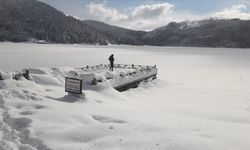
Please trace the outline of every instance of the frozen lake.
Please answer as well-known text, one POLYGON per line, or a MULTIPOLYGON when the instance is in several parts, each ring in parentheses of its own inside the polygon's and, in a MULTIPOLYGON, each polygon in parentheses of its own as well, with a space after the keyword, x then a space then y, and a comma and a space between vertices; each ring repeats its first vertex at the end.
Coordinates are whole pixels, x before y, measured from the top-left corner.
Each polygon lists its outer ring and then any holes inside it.
POLYGON ((57 67, 65 66, 76 67, 80 67, 88 65, 104 64, 108 63, 108 56, 113 53, 115 56, 115 63, 128 64, 135 64, 156 65, 159 69, 159 78, 165 80, 170 80, 178 82, 186 82, 189 84, 197 84, 206 82, 210 85, 217 86, 219 83, 222 86, 237 86, 246 82, 249 82, 250 70, 250 49, 236 49, 214 48, 193 48, 171 47, 132 46, 99 46, 77 45, 62 45, 32 44, 0 43, 0 70, 9 71, 19 70, 24 68, 57 67))
POLYGON ((11 146, 15 150, 30 147, 49 147, 53 149, 67 150, 92 149, 96 150, 105 149, 124 150, 128 149, 139 150, 143 149, 178 150, 250 150, 250 142, 250 49, 199 48, 156 47, 144 46, 97 46, 75 45, 48 45, 0 43, 0 70, 9 71, 20 70, 24 68, 43 68, 36 70, 37 74, 33 74, 34 83, 26 80, 20 81, 9 80, 0 82, 2 87, 0 91, 0 117, 6 127, 0 131, 0 135, 4 142, 0 143, 0 148, 11 146), (108 63, 108 56, 113 53, 115 57, 115 63, 128 64, 157 65, 158 71, 158 79, 150 82, 141 84, 138 88, 121 93, 110 88, 108 83, 89 90, 84 90, 87 98, 83 100, 70 103, 66 101, 76 99, 67 95, 64 90, 64 79, 61 75, 66 71, 72 70, 76 67, 108 63), (10 129, 17 128, 19 135, 10 129), (61 66, 66 68, 47 69, 61 66), (20 136, 28 134, 28 138, 20 136))
POLYGON ((101 46, 79 45, 59 45, 55 44, 51 45, 45 44, 28 44, 24 43, 20 44, 16 43, 0 43, 0 68, 4 70, 13 70, 28 67, 49 67, 70 66, 74 67, 79 66, 84 66, 90 64, 108 63, 108 57, 111 53, 115 53, 116 63, 124 63, 147 64, 170 65, 184 64, 201 65, 215 64, 220 66, 227 65, 234 67, 244 67, 249 66, 250 49, 236 49, 214 48, 196 48, 174 47, 163 47, 141 46, 101 46))

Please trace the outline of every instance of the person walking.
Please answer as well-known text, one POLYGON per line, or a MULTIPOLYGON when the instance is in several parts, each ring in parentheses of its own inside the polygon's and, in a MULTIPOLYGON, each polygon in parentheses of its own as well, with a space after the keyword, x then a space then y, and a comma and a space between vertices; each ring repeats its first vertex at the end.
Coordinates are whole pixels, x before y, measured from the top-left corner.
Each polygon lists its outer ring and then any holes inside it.
POLYGON ((109 59, 110 63, 110 67, 109 70, 112 71, 113 71, 114 65, 114 55, 112 55, 114 54, 110 55, 109 59))

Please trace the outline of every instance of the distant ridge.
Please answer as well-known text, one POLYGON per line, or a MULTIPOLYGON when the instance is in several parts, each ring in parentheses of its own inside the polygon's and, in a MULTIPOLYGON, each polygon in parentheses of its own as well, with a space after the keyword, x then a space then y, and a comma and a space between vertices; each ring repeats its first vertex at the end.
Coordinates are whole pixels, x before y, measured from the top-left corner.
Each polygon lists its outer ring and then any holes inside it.
POLYGON ((113 40, 114 38, 114 42, 118 44, 123 44, 138 45, 142 45, 144 44, 142 40, 141 41, 141 37, 147 33, 148 32, 142 31, 136 31, 129 29, 127 29, 119 27, 106 24, 102 22, 91 20, 86 20, 82 22, 88 25, 93 27, 99 31, 100 31, 104 34, 108 35, 108 36, 112 37, 113 40))
POLYGON ((205 47, 233 47, 250 48, 250 20, 246 21, 238 19, 225 20, 223 19, 208 19, 210 20, 205 20, 190 22, 185 22, 177 23, 173 22, 164 27, 158 28, 148 33, 143 36, 144 42, 150 45, 167 46, 165 45, 178 46, 182 46, 205 47))
POLYGON ((144 45, 167 46, 182 46, 205 47, 231 47, 250 48, 250 21, 245 21, 237 19, 226 20, 220 19, 213 19, 190 22, 183 22, 177 23, 173 22, 163 27, 161 27, 149 32, 141 31, 136 31, 106 24, 101 22, 90 20, 81 21, 66 15, 45 3, 35 0, 0 0, 0 41, 5 41, 24 42, 28 41, 56 43, 76 43, 99 44, 105 45, 109 43, 114 44, 144 45))

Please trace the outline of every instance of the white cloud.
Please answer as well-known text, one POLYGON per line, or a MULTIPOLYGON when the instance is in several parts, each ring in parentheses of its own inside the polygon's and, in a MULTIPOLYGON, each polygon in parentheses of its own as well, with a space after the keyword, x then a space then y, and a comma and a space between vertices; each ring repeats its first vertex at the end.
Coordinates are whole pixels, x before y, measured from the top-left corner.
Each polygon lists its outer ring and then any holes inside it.
POLYGON ((215 13, 214 17, 221 18, 239 18, 245 20, 246 20, 250 19, 250 13, 245 11, 246 9, 247 11, 247 6, 243 4, 237 4, 239 5, 234 5, 230 8, 227 8, 220 12, 215 13))
POLYGON ((120 13, 119 12, 119 11, 113 8, 110 8, 106 7, 104 3, 103 4, 99 4, 91 3, 87 5, 87 7, 89 10, 89 12, 90 14, 100 18, 105 21, 112 21, 110 22, 125 20, 129 17, 127 15, 120 13))
POLYGON ((99 18, 100 21, 103 21, 108 23, 111 24, 119 26, 138 30, 151 30, 157 27, 165 25, 170 22, 173 21, 181 21, 186 19, 190 19, 194 19, 194 16, 190 15, 190 18, 189 18, 185 15, 180 15, 175 13, 174 9, 174 5, 169 3, 160 3, 148 5, 141 5, 132 9, 129 13, 123 13, 118 11, 117 9, 109 7, 104 3, 99 4, 93 3, 91 3, 87 5, 90 15, 92 15, 99 18))
POLYGON ((248 6, 240 4, 232 6, 232 8, 222 10, 221 12, 216 12, 211 14, 203 15, 199 15, 191 13, 187 11, 179 11, 175 10, 175 8, 173 4, 167 2, 163 3, 158 3, 154 4, 142 5, 132 8, 126 13, 120 11, 114 8, 109 7, 104 3, 97 4, 95 3, 91 3, 87 5, 90 15, 97 17, 101 21, 114 25, 137 30, 151 30, 161 26, 163 26, 173 21, 178 22, 188 20, 197 20, 214 17, 221 18, 233 18, 250 19, 250 14, 245 11, 248 6))
POLYGON ((135 8, 134 9, 130 15, 131 18, 136 18, 151 19, 155 17, 158 17, 164 14, 169 14, 167 13, 171 14, 172 12, 173 5, 168 3, 159 3, 161 4, 147 5, 141 5, 135 8))

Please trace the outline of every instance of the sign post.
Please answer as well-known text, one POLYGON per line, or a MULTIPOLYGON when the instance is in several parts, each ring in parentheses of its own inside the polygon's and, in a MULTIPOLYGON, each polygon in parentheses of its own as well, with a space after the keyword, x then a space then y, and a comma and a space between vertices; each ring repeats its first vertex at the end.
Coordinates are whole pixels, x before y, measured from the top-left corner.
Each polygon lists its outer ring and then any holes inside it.
POLYGON ((65 79, 65 92, 71 93, 73 94, 77 94, 81 95, 82 93, 82 79, 75 78, 71 78, 67 77, 65 79))

